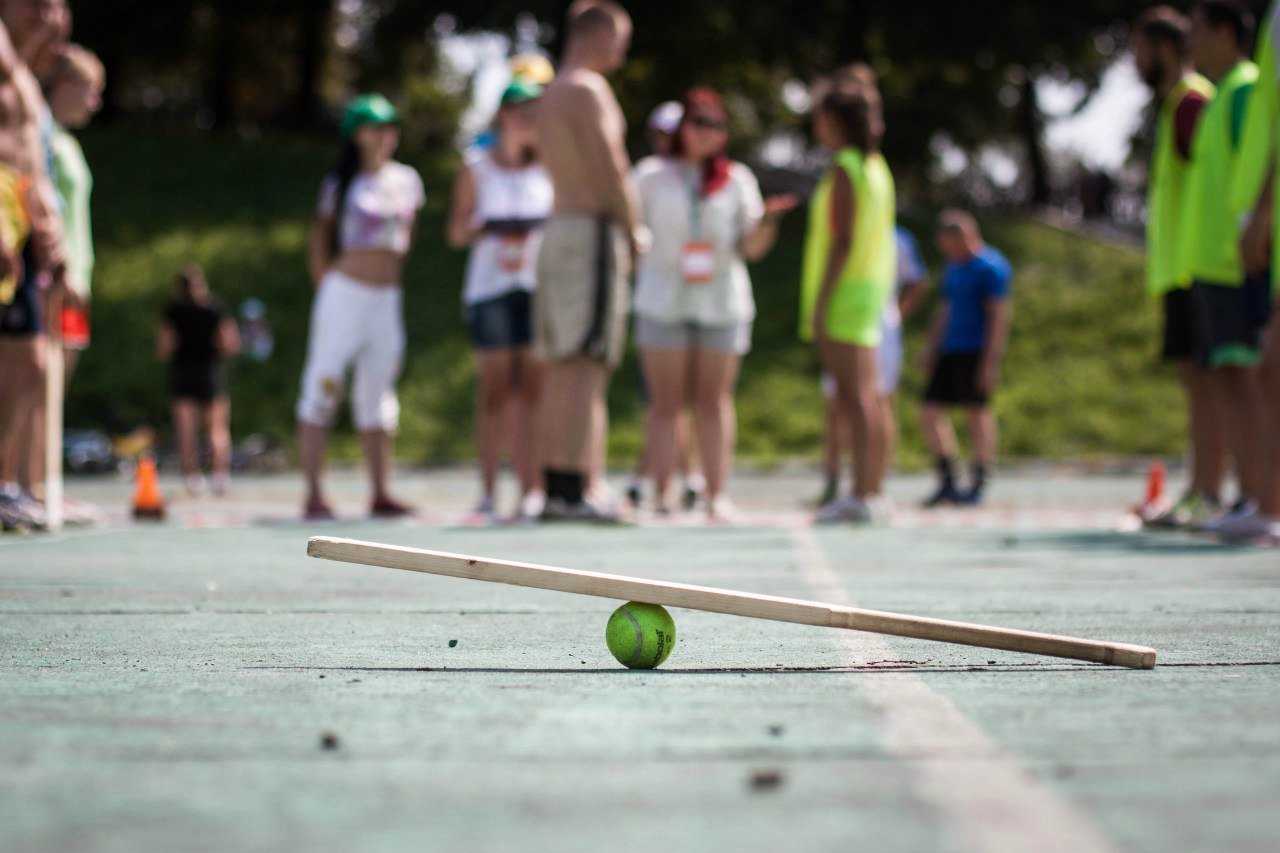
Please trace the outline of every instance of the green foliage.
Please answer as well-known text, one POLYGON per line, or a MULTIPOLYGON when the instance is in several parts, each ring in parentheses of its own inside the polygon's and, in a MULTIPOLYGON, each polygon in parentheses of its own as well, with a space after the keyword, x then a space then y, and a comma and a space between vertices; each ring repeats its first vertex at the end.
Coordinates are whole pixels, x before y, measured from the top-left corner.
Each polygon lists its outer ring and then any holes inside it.
MULTIPOLYGON (((154 328, 174 273, 190 259, 204 264, 215 292, 231 307, 252 295, 264 299, 277 336, 277 354, 265 365, 241 360, 233 369, 233 418, 237 435, 262 431, 288 439, 304 352, 311 293, 304 263, 305 232, 319 181, 334 154, 328 146, 279 135, 252 141, 106 130, 88 133, 83 141, 97 181, 94 202, 99 258, 93 308, 95 339, 75 378, 69 400, 69 425, 121 429, 167 422, 164 369, 152 357, 154 328)), ((1141 255, 1011 218, 994 218, 989 240, 1008 254, 1016 267, 1014 328, 1000 408, 1004 449, 1011 455, 1059 458, 1177 452, 1182 444, 1181 402, 1171 377, 1155 366, 1156 312, 1141 294, 1141 255)), ((471 457, 472 364, 462 324, 459 296, 465 257, 446 248, 441 237, 449 177, 436 162, 414 161, 424 171, 429 201, 406 277, 406 313, 410 344, 401 391, 403 407, 401 455, 410 462, 437 462, 471 457)), ((802 215, 792 215, 777 251, 753 270, 759 311, 753 351, 745 361, 739 395, 741 455, 759 463, 817 454, 822 430, 822 404, 813 356, 795 337, 802 215)), ((616 463, 629 464, 641 440, 635 357, 627 360, 611 387, 611 450, 616 463)), ((924 459, 915 423, 921 379, 914 366, 925 317, 910 323, 906 381, 899 403, 904 429, 903 461, 919 465, 924 459)), ((928 250, 931 223, 923 219, 909 222, 928 250)), ((937 257, 929 258, 936 278, 937 257)))

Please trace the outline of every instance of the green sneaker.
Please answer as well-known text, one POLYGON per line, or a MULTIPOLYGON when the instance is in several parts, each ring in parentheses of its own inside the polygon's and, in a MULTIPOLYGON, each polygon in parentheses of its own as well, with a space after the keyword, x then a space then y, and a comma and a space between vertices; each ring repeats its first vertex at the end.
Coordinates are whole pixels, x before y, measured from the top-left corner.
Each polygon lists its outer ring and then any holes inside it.
POLYGON ((1148 527, 1171 530, 1195 529, 1219 516, 1222 510, 1218 501, 1199 494, 1187 493, 1172 507, 1165 513, 1148 522, 1148 527))

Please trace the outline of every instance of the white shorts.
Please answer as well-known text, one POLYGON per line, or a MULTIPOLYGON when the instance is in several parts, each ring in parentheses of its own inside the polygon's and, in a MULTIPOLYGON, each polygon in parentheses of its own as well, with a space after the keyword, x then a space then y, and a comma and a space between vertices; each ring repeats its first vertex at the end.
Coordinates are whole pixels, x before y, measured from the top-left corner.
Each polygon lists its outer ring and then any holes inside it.
POLYGON ((306 364, 303 374, 301 395, 296 412, 299 421, 319 426, 331 425, 343 396, 347 373, 354 367, 351 403, 354 424, 359 431, 393 431, 398 427, 399 407, 394 385, 400 373, 405 344, 405 335, 402 316, 402 296, 400 287, 369 285, 332 270, 322 280, 313 301, 306 364))
POLYGON ((884 397, 896 393, 900 382, 903 364, 903 340, 901 325, 885 325, 877 357, 879 372, 879 390, 884 397))

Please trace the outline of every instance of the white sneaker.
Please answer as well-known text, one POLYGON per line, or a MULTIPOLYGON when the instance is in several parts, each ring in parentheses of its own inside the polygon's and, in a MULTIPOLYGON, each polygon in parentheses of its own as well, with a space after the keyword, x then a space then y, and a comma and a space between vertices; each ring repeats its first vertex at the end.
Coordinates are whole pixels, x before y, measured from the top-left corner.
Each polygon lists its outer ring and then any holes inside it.
POLYGON ((1202 532, 1231 537, 1258 535, 1265 530, 1265 524, 1259 529, 1253 521, 1259 517, 1259 509, 1256 503, 1252 501, 1243 501, 1222 514, 1199 525, 1198 529, 1202 532))
POLYGON ((515 520, 519 523, 528 523, 536 521, 542 516, 547 504, 547 497, 544 491, 534 490, 525 495, 520 501, 515 514, 515 520))
POLYGON ((708 523, 714 525, 734 525, 742 523, 742 517, 736 506, 728 496, 721 494, 708 504, 707 519, 708 523))
POLYGON ((203 475, 189 475, 184 478, 185 490, 190 497, 200 497, 205 493, 207 486, 207 481, 203 475))
POLYGON ((222 498, 228 495, 230 488, 230 475, 220 472, 213 474, 211 481, 211 487, 212 493, 215 497, 222 498))
POLYGON ((879 524, 886 524, 891 521, 896 510, 896 506, 891 498, 882 494, 872 496, 865 500, 865 504, 871 520, 879 524))
POLYGON ((844 523, 865 524, 871 522, 871 515, 867 505, 855 497, 851 496, 845 496, 829 503, 823 507, 819 509, 814 519, 815 524, 823 525, 844 523))

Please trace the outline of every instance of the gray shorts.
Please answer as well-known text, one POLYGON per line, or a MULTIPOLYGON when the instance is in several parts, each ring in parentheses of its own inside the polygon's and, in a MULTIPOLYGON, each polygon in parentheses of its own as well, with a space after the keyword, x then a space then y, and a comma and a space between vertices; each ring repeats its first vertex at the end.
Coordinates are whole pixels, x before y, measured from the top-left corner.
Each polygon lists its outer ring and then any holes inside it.
POLYGON ((734 354, 742 356, 750 351, 752 323, 749 321, 720 326, 705 325, 700 323, 683 321, 670 323, 638 315, 635 319, 635 337, 637 346, 643 349, 660 349, 672 350, 701 349, 734 354))

